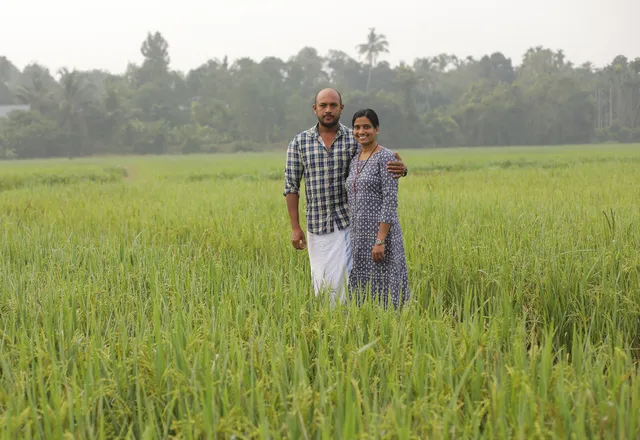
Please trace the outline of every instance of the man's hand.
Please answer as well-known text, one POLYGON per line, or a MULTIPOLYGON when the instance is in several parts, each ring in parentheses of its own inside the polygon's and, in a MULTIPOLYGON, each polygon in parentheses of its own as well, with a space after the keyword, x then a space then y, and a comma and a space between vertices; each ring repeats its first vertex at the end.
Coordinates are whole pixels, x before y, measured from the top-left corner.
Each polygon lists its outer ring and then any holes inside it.
POLYGON ((387 164, 387 171, 391 173, 396 179, 404 176, 407 169, 401 158, 397 152, 395 152, 395 156, 399 161, 389 162, 387 164))
POLYGON ((296 228, 292 230, 292 235, 291 239, 293 247, 298 250, 304 250, 306 247, 306 240, 305 235, 301 228, 296 228))
POLYGON ((372 255, 373 260, 377 263, 383 262, 384 258, 385 245, 382 244, 378 245, 377 244, 373 246, 372 255))

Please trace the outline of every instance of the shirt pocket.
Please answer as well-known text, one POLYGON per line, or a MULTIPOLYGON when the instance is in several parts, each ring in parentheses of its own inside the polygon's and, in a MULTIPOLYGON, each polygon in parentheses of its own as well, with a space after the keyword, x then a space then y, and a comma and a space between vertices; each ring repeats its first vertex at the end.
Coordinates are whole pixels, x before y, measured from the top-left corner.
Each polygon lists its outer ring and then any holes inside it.
POLYGON ((327 177, 326 174, 326 156, 322 150, 319 150, 309 146, 304 152, 305 167, 307 171, 308 185, 315 189, 320 185, 323 185, 327 177))
POLYGON ((338 175, 343 178, 347 177, 349 173, 350 160, 350 156, 349 152, 347 148, 342 148, 341 151, 337 151, 334 160, 338 171, 338 175))

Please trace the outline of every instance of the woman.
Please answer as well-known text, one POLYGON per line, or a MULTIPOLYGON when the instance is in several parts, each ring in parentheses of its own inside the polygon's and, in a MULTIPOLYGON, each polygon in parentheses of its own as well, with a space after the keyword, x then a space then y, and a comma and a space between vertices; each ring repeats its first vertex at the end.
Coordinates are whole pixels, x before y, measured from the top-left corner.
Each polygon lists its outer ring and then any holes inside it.
POLYGON ((379 118, 373 109, 362 109, 353 114, 352 124, 354 137, 359 144, 358 152, 351 162, 348 177, 346 181, 350 219, 350 241, 352 256, 349 284, 350 296, 356 295, 359 305, 364 292, 370 292, 374 299, 382 300, 386 309, 390 298, 396 308, 408 300, 410 294, 402 231, 398 220, 397 211, 398 180, 386 171, 386 162, 396 160, 393 152, 377 143, 379 128, 379 118))

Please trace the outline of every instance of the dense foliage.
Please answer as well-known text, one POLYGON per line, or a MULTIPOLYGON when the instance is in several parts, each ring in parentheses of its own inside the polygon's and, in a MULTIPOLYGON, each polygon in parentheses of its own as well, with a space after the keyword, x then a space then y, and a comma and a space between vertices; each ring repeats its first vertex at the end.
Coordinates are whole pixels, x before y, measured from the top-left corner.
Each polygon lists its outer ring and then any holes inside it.
POLYGON ((150 154, 258 150, 284 145, 296 133, 312 124, 311 103, 317 89, 331 84, 343 93, 347 115, 364 106, 376 108, 383 123, 382 141, 396 148, 451 146, 546 145, 615 141, 620 142, 640 142, 640 57, 633 59, 620 55, 600 69, 588 63, 575 67, 561 52, 539 47, 528 49, 518 66, 499 52, 476 58, 443 54, 415 59, 412 65, 403 64, 393 67, 378 58, 391 46, 384 36, 372 28, 365 42, 356 48, 361 61, 336 49, 323 56, 309 46, 287 60, 268 57, 258 62, 245 57, 234 61, 213 59, 185 73, 171 69, 168 43, 159 32, 149 33, 141 47, 142 65, 130 64, 122 76, 101 71, 71 71, 63 69, 53 75, 46 67, 32 63, 21 71, 5 57, 0 57, 0 105, 29 104, 31 111, 14 113, 0 122, 0 158, 23 158, 109 154, 150 154))

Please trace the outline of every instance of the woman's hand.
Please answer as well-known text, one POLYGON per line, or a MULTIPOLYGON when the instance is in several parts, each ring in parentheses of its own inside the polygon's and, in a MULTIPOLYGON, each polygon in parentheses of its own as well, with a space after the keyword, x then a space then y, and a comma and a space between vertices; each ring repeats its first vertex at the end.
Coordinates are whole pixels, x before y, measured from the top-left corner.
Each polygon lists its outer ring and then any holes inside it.
POLYGON ((373 260, 377 263, 383 262, 384 258, 385 244, 377 244, 373 246, 372 254, 373 260))

